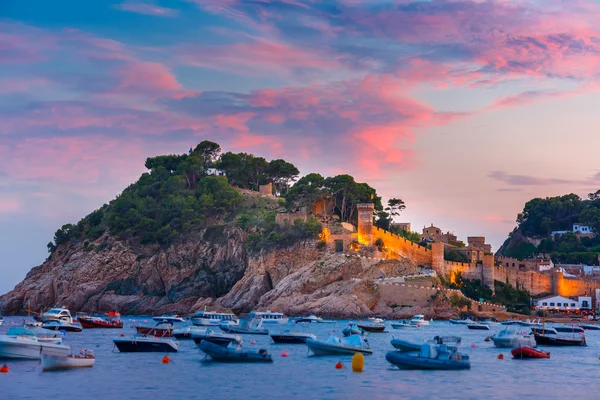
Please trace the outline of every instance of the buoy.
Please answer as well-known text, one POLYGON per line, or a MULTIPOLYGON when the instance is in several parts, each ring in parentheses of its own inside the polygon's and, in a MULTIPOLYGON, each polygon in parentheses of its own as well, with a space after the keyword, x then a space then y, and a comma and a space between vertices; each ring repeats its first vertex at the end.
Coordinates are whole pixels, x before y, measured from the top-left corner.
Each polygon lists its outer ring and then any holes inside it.
POLYGON ((288 353, 287 351, 283 351, 281 354, 281 357, 288 357, 288 353))
POLYGON ((504 355, 502 354, 500 354, 496 357, 501 360, 504 359, 504 355))
POLYGON ((336 332, 335 328, 333 331, 334 332, 336 332))
POLYGON ((256 341, 255 340, 251 340, 250 343, 252 345, 256 344, 256 341))
POLYGON ((169 356, 167 355, 166 355, 161 359, 161 363, 164 364, 168 364, 170 361, 171 360, 169 356))
POLYGON ((121 332, 120 337, 124 337, 124 333, 123 335, 121 332))
POLYGON ((364 363, 365 359, 363 354, 361 353, 355 353, 352 359, 352 370, 355 372, 362 372, 364 367, 364 363))
POLYGON ((476 348, 477 347, 474 343, 473 345, 472 343, 471 348, 476 348))
POLYGON ((0 367, 0 373, 8 373, 9 371, 9 369, 7 365, 2 365, 4 366, 0 367))
POLYGON ((343 368, 343 364, 342 363, 338 361, 335 365, 336 370, 337 369, 341 369, 343 368))

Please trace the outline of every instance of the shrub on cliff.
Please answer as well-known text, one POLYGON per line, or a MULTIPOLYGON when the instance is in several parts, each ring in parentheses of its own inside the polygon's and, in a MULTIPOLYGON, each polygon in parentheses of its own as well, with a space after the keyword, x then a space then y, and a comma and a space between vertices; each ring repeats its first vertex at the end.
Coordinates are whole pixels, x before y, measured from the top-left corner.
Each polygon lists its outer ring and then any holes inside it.
POLYGON ((312 217, 304 221, 299 219, 295 220, 293 224, 276 224, 274 213, 267 213, 249 223, 248 229, 253 232, 248 235, 248 239, 246 245, 249 251, 254 252, 276 248, 281 248, 290 246, 302 240, 317 239, 319 234, 322 230, 322 225, 316 218, 312 217))

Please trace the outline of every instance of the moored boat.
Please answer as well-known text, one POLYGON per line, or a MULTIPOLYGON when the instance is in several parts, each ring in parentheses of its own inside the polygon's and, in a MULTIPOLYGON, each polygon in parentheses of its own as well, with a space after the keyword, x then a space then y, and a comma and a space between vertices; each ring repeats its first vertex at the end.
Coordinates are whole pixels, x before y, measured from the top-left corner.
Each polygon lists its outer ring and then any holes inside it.
POLYGON ((142 335, 149 335, 159 337, 173 337, 173 333, 174 327, 171 323, 162 321, 157 323, 155 327, 139 326, 135 326, 136 332, 142 335))
POLYGON ((20 327, 14 327, 9 329, 6 335, 0 335, 0 358, 17 359, 29 359, 38 360, 42 357, 40 355, 43 349, 47 354, 60 355, 68 355, 70 351, 69 347, 61 344, 62 339, 46 340, 42 340, 37 337, 28 329, 20 327))
POLYGON ((359 335, 363 334, 365 332, 355 323, 351 323, 346 327, 344 328, 342 332, 344 336, 359 335))
POLYGON ((550 353, 539 350, 526 346, 521 346, 516 348, 511 351, 512 356, 516 359, 537 358, 550 358, 550 353))
POLYGON ((450 324, 459 325, 465 325, 476 322, 468 318, 466 319, 458 320, 454 319, 450 319, 449 322, 450 324))
POLYGON ((123 328, 123 324, 120 319, 120 313, 116 312, 109 312, 103 316, 97 315, 92 316, 86 315, 82 315, 77 318, 82 327, 88 329, 97 328, 118 329, 123 328))
POLYGON ((199 326, 218 326, 224 323, 231 324, 238 324, 238 319, 234 314, 230 313, 224 313, 214 312, 203 310, 205 311, 198 311, 192 316, 191 321, 194 325, 199 326))
POLYGON ((501 348, 514 348, 520 346, 527 346, 531 347, 535 346, 535 340, 533 336, 522 332, 523 326, 516 324, 509 324, 502 330, 497 334, 492 336, 491 339, 496 347, 501 348))
POLYGON ((426 320, 424 316, 425 315, 415 315, 409 322, 414 325, 424 326, 428 326, 430 325, 430 321, 426 320))
POLYGON ((183 317, 177 314, 162 314, 164 315, 152 317, 154 321, 163 321, 171 323, 171 324, 176 323, 182 323, 186 321, 185 317, 183 317))
POLYGON ((367 341, 359 335, 353 335, 348 337, 342 338, 335 336, 330 336, 324 340, 318 340, 310 338, 306 339, 306 344, 313 353, 315 355, 352 355, 356 353, 371 354, 373 353, 367 341))
POLYGON ((174 339, 167 337, 160 337, 138 336, 136 335, 132 337, 123 337, 113 338, 114 343, 120 352, 177 352, 179 348, 179 343, 174 339))
POLYGON ((418 329, 421 327, 419 325, 415 325, 410 323, 409 321, 403 320, 404 321, 400 321, 391 323, 391 325, 393 329, 408 329, 413 330, 418 329))
POLYGON ((538 333, 534 333, 534 337, 537 345, 554 346, 587 346, 586 341, 584 335, 578 335, 579 337, 573 335, 570 337, 563 337, 556 335, 547 335, 538 333))
POLYGON ((275 332, 270 332, 269 334, 274 343, 301 344, 305 344, 307 339, 310 338, 316 340, 316 336, 310 332, 305 332, 297 330, 296 327, 305 326, 303 325, 309 326, 311 319, 301 319, 296 321, 294 326, 292 329, 277 333, 275 332))
POLYGON ((233 334, 241 334, 264 335, 268 335, 269 331, 262 326, 262 320, 241 320, 241 322, 237 325, 222 324, 219 327, 223 332, 233 334))
POLYGON ((600 330, 600 325, 590 324, 581 324, 580 327, 581 327, 585 330, 600 330))
POLYGON ((42 324, 42 328, 50 330, 62 331, 71 332, 82 332, 82 326, 57 320, 52 321, 46 322, 42 324))
POLYGON ((356 323, 357 327, 367 332, 384 332, 386 327, 385 323, 356 323))
MULTIPOLYGON (((400 351, 405 352, 411 352, 420 351, 422 346, 424 343, 416 342, 396 337, 391 340, 391 345, 400 351)), ((445 344, 453 346, 457 346, 462 342, 462 338, 458 336, 436 336, 431 340, 426 341, 429 344, 433 344, 438 345, 445 344)))
POLYGON ((204 341, 208 341, 215 344, 227 347, 230 343, 235 342, 241 344, 243 340, 241 336, 237 335, 222 333, 215 332, 208 328, 205 333, 201 334, 197 333, 192 333, 191 336, 196 345, 200 345, 204 341))
POLYGON ((192 334, 205 334, 208 328, 204 328, 192 325, 188 325, 182 327, 173 329, 173 337, 179 340, 184 339, 192 339, 192 334))
POLYGON ((92 350, 82 350, 82 353, 78 355, 73 355, 59 356, 50 354, 46 354, 42 351, 41 359, 42 369, 44 371, 78 368, 89 368, 94 366, 96 360, 92 350))
POLYGON ((283 313, 275 312, 268 310, 266 312, 262 312, 254 311, 250 312, 247 318, 251 320, 255 319, 258 320, 262 320, 263 323, 267 323, 271 324, 275 323, 282 324, 287 324, 290 318, 285 317, 283 313))
POLYGON ((468 355, 459 353, 456 348, 449 347, 444 344, 438 346, 431 344, 423 344, 418 352, 408 352, 391 351, 386 354, 386 360, 390 363, 402 369, 444 370, 455 370, 470 369, 470 361, 468 355))
POLYGON ((472 323, 466 325, 468 329, 473 330, 490 330, 489 326, 485 324, 477 323, 472 323))
POLYGON ((55 307, 41 314, 41 322, 58 321, 62 321, 69 324, 73 324, 73 319, 69 310, 63 307, 55 307))
POLYGON ((201 350, 211 357, 214 361, 227 362, 273 362, 271 355, 264 349, 244 349, 241 344, 233 343, 227 346, 223 346, 207 341, 202 341, 199 346, 201 350))

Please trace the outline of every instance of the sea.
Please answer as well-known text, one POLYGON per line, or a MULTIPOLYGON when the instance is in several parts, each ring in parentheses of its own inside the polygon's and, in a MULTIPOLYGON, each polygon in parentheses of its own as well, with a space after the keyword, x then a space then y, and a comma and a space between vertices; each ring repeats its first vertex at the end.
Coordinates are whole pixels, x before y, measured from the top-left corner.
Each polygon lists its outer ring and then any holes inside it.
MULTIPOLYGON (((548 347, 543 349, 552 353, 550 359, 514 360, 508 349, 499 349, 484 339, 503 327, 495 327, 490 331, 477 331, 443 321, 436 321, 417 330, 393 330, 389 324, 386 333, 370 333, 367 337, 374 353, 365 357, 364 370, 360 373, 351 371, 351 356, 312 356, 304 344, 274 344, 269 336, 244 335, 244 346, 265 349, 273 355, 274 362, 269 364, 229 364, 210 361, 192 340, 181 340, 179 353, 170 353, 171 363, 162 364, 162 353, 120 353, 114 346, 111 338, 135 333, 134 325, 155 325, 150 316, 124 317, 124 329, 85 329, 80 333, 67 333, 64 340, 76 352, 82 349, 93 349, 97 359, 94 368, 43 372, 39 361, 0 360, 0 365, 8 365, 9 373, 0 373, 0 399, 85 399, 104 400, 127 399, 301 399, 456 399, 594 399, 600 397, 600 331, 586 331, 587 347, 548 347), (457 335, 462 337, 461 352, 469 354, 472 369, 460 371, 434 371, 400 370, 385 361, 385 352, 394 350, 389 341, 395 336, 418 341, 430 339, 437 335, 457 335), (338 362, 343 364, 343 369, 335 369, 338 362)), ((320 338, 340 334, 349 321, 337 320, 331 324, 312 323, 309 329, 320 338)), ((23 317, 5 317, 4 326, 0 327, 0 334, 5 334, 9 327, 22 323, 23 317)), ((286 330, 293 325, 268 326, 273 330, 286 330)))

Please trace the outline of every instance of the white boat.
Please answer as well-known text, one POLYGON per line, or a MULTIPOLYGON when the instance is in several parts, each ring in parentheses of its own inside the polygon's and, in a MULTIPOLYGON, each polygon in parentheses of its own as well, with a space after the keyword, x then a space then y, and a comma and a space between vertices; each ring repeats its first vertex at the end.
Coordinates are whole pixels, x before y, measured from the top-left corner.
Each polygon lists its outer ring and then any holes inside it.
POLYGON ((95 357, 92 350, 82 350, 81 354, 77 355, 57 356, 58 355, 47 354, 42 350, 41 358, 42 370, 46 371, 77 368, 91 368, 95 363, 95 357))
POLYGON ((375 317, 372 317, 368 318, 368 321, 371 321, 372 323, 381 324, 385 323, 385 320, 381 318, 375 317))
POLYGON ((52 341, 40 340, 29 330, 21 327, 14 327, 9 329, 6 335, 0 335, 0 358, 19 359, 25 359, 40 360, 42 349, 48 354, 59 355, 67 355, 71 352, 69 347, 61 344, 62 339, 52 341))
POLYGON ((341 355, 343 354, 352 355, 358 352, 365 354, 372 354, 372 351, 368 342, 359 335, 354 335, 342 338, 335 336, 330 336, 324 340, 318 340, 310 338, 306 338, 306 344, 313 353, 315 355, 341 355))
POLYGON ((424 316, 425 315, 415 315, 409 322, 414 325, 423 326, 428 326, 430 325, 430 321, 426 320, 424 316))
POLYGON ((253 311, 248 315, 248 319, 252 320, 255 319, 261 319, 265 323, 272 323, 287 324, 290 318, 283 316, 285 315, 281 313, 268 311, 264 312, 253 311))
POLYGON ((73 319, 69 310, 65 308, 57 307, 49 310, 41 315, 42 322, 57 321, 62 321, 73 325, 73 319))
POLYGON ((182 323, 186 321, 187 320, 183 317, 179 315, 175 314, 162 314, 164 315, 160 316, 153 317, 153 320, 158 321, 165 321, 171 323, 176 323, 180 322, 182 323))
POLYGON ((467 319, 459 320, 451 319, 449 320, 450 324, 459 325, 466 325, 476 322, 468 318, 467 319))
POLYGON ((312 333, 308 327, 312 320, 308 319, 300 319, 296 321, 294 326, 292 329, 277 333, 275 332, 269 332, 270 336, 275 343, 300 344, 304 344, 309 337, 316 340, 316 336, 312 333), (296 329, 296 327, 301 327, 306 326, 308 331, 301 331, 296 329))
POLYGON ((315 316, 316 315, 309 315, 311 316, 300 318, 299 317, 298 321, 310 322, 323 323, 335 323, 335 321, 331 320, 324 320, 323 318, 315 316))
POLYGON ((183 339, 192 339, 192 334, 206 334, 207 328, 191 325, 187 325, 179 328, 173 329, 172 333, 175 338, 180 340, 183 339))
POLYGON ((238 319, 234 314, 230 313, 224 313, 214 312, 203 310, 205 311, 198 311, 192 316, 191 321, 194 325, 199 326, 218 326, 225 323, 234 325, 238 323, 238 319))
POLYGON ((42 327, 43 329, 60 331, 75 332, 80 332, 84 329, 79 325, 62 321, 53 320, 55 321, 50 321, 43 323, 42 327))
POLYGON ((177 352, 179 348, 179 342, 170 337, 159 337, 137 336, 138 335, 131 337, 123 337, 113 338, 114 343, 120 352, 177 352))
POLYGON ((501 348, 515 348, 520 346, 535 347, 536 345, 534 337, 531 335, 523 333, 523 328, 519 323, 515 323, 508 325, 497 334, 492 336, 491 339, 496 347, 501 348))
POLYGON ((408 321, 403 320, 397 322, 391 323, 392 328, 397 329, 410 329, 415 330, 419 328, 419 325, 417 325, 413 324, 408 321))

